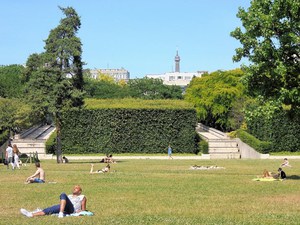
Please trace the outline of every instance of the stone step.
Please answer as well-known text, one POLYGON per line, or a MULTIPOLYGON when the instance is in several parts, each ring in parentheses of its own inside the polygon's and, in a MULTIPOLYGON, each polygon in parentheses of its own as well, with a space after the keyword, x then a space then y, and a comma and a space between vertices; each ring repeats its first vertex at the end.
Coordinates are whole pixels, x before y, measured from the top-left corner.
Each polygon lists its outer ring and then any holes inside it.
POLYGON ((238 148, 238 144, 234 141, 228 142, 219 142, 209 141, 209 147, 215 148, 222 147, 234 148, 238 148))
POLYGON ((235 148, 233 147, 217 147, 219 148, 214 147, 210 148, 212 147, 209 148, 209 153, 233 153, 231 152, 235 153, 240 151, 239 150, 236 146, 235 148))
POLYGON ((241 157, 240 153, 210 153, 210 159, 240 159, 241 157))

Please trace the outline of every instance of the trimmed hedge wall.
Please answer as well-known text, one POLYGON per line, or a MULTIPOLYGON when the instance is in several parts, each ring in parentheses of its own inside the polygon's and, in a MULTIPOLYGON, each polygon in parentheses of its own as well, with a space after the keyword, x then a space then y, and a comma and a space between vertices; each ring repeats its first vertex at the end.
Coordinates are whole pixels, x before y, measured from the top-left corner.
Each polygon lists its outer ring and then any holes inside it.
POLYGON ((64 115, 61 133, 62 135, 62 148, 64 153, 157 153, 167 153, 167 147, 170 142, 174 153, 198 153, 198 144, 195 131, 196 121, 196 111, 193 109, 155 109, 113 108, 105 109, 87 109, 70 111, 64 115))
POLYGON ((241 129, 240 129, 236 131, 237 137, 238 137, 244 142, 253 148, 257 151, 261 153, 268 153, 270 152, 272 148, 272 144, 270 142, 262 141, 261 141, 252 135, 241 129))
POLYGON ((267 141, 272 143, 272 152, 288 151, 293 152, 300 151, 300 112, 296 113, 292 117, 288 111, 282 111, 275 114, 269 119, 263 116, 255 118, 253 122, 247 124, 248 129, 249 133, 253 134, 255 137, 259 137, 262 140, 267 141))

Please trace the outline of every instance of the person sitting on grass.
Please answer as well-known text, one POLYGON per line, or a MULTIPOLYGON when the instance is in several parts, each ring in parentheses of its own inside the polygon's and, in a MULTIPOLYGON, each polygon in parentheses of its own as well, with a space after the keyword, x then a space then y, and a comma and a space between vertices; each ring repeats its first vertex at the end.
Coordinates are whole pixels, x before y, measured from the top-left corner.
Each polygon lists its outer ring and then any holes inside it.
POLYGON ((34 212, 30 212, 25 209, 22 208, 20 211, 22 214, 28 217, 44 216, 45 215, 58 214, 59 219, 60 218, 64 218, 64 214, 69 214, 78 213, 86 210, 86 204, 87 200, 85 196, 80 193, 82 193, 82 189, 79 185, 75 185, 73 188, 72 194, 68 195, 68 196, 64 193, 63 192, 60 196, 60 204, 54 205, 40 211, 34 212))
POLYGON ((41 167, 39 162, 37 162, 35 163, 36 169, 37 169, 35 173, 27 178, 25 182, 25 184, 34 183, 45 183, 45 173, 43 169, 41 167))
POLYGON ((90 174, 101 173, 106 173, 110 171, 110 165, 108 164, 102 169, 101 170, 93 171, 94 166, 95 165, 91 164, 90 174))
POLYGON ((262 178, 266 178, 277 179, 285 179, 286 177, 286 175, 284 171, 280 168, 278 169, 278 173, 273 173, 266 170, 266 169, 264 170, 262 178))
POLYGON ((281 169, 283 168, 279 168, 278 171, 278 178, 281 179, 286 179, 286 173, 281 169))
POLYGON ((284 158, 284 160, 282 164, 279 166, 284 167, 291 167, 291 164, 290 166, 289 162, 287 158, 284 158))

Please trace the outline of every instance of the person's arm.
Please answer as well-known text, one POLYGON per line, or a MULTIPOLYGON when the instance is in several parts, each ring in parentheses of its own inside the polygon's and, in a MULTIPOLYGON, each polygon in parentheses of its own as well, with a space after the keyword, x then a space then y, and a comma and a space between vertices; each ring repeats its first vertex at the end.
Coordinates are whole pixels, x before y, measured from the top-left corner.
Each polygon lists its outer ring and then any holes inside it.
POLYGON ((84 211, 86 210, 86 205, 87 201, 86 197, 84 197, 81 204, 81 210, 84 211))
POLYGON ((32 178, 39 177, 37 176, 41 173, 40 172, 38 169, 34 174, 28 177, 29 179, 32 178))

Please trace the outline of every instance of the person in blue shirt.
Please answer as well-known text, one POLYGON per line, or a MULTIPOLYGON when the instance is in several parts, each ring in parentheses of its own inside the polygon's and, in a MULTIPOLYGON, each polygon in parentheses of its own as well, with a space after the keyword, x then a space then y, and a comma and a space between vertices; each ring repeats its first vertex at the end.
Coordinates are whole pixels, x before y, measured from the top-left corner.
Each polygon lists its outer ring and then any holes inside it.
POLYGON ((168 155, 169 159, 173 159, 172 154, 172 149, 169 143, 168 148, 168 155))

